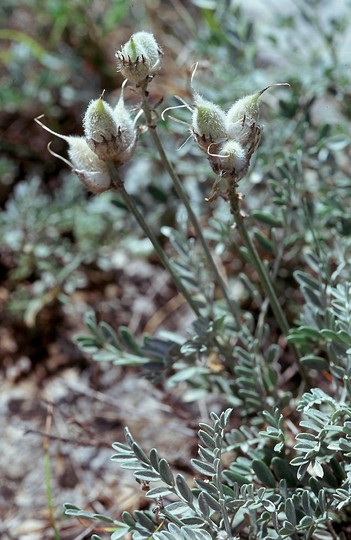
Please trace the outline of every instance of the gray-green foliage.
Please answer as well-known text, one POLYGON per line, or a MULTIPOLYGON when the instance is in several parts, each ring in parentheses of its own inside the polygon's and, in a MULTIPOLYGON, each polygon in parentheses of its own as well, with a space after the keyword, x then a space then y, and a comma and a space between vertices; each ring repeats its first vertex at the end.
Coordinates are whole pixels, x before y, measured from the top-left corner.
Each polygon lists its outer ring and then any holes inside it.
MULTIPOLYGON (((333 523, 347 523, 351 497, 351 439, 350 404, 339 405, 321 390, 314 390, 303 395, 296 408, 303 414, 299 425, 303 430, 296 438, 297 443, 293 446, 293 438, 284 424, 282 415, 277 411, 273 415, 267 411, 263 412, 268 424, 266 430, 259 432, 253 428, 228 429, 231 408, 218 415, 211 413, 212 423, 200 423, 198 457, 190 460, 196 476, 191 483, 181 474, 173 472, 167 460, 161 457, 155 447, 147 454, 134 439, 129 430, 125 431, 126 443, 113 443, 115 453, 111 459, 124 468, 131 470, 151 501, 150 510, 122 514, 122 522, 110 520, 116 530, 110 539, 123 538, 129 531, 136 540, 152 538, 163 540, 174 538, 202 540, 223 538, 278 539, 292 538, 321 539, 347 538, 344 534, 337 535, 333 523), (229 467, 223 468, 222 455, 230 453, 232 457, 229 467), (272 439, 282 441, 273 448, 270 443, 272 439)), ((108 520, 103 516, 89 514, 72 505, 66 505, 66 514, 108 520)))
MULTIPOLYGON (((210 540, 223 529, 229 527, 229 519, 227 513, 221 471, 221 462, 222 454, 225 450, 224 437, 231 411, 230 408, 218 416, 211 412, 212 425, 203 423, 200 427, 199 436, 201 443, 198 450, 199 458, 192 459, 192 467, 199 473, 207 478, 206 483, 199 478, 194 480, 194 486, 190 487, 183 474, 173 472, 167 460, 161 457, 154 447, 147 455, 134 439, 129 430, 125 430, 125 443, 114 443, 113 448, 116 452, 111 459, 123 468, 132 470, 134 476, 146 492, 146 497, 153 501, 153 511, 135 511, 133 515, 127 512, 122 513, 123 523, 116 523, 117 529, 110 539, 123 538, 130 531, 136 540, 147 539, 150 535, 159 540, 172 538, 177 533, 183 540, 210 540), (157 532, 163 519, 169 524, 162 532, 157 532), (220 517, 224 512, 225 518, 220 517)), ((66 505, 66 514, 89 517, 93 519, 102 519, 98 516, 84 512, 72 505, 66 505)))

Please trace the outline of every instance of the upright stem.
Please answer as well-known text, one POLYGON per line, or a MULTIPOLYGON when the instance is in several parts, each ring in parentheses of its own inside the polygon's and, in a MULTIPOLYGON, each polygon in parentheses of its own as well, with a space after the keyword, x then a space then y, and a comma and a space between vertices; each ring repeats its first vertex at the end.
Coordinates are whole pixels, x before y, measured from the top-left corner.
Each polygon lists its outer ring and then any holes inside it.
POLYGON ((124 184, 121 178, 117 166, 112 162, 107 162, 113 186, 122 197, 128 209, 132 213, 146 235, 150 240, 161 262, 171 276, 177 288, 182 294, 187 301, 194 312, 199 318, 200 312, 198 307, 191 296, 188 291, 184 286, 179 276, 172 266, 164 251, 153 232, 146 222, 143 216, 138 209, 133 199, 129 195, 125 189, 124 184))
MULTIPOLYGON (((258 275, 263 288, 269 300, 273 312, 277 322, 283 334, 287 337, 290 329, 287 320, 274 290, 272 282, 268 273, 257 251, 245 226, 244 219, 240 212, 239 200, 240 200, 236 192, 235 182, 229 182, 230 187, 229 196, 229 200, 232 213, 239 233, 248 251, 252 263, 258 275)), ((297 361, 299 362, 299 354, 294 344, 290 344, 291 349, 297 361)), ((300 372, 305 382, 308 383, 308 378, 304 368, 300 363, 300 372)))
POLYGON ((274 290, 272 283, 265 267, 261 260, 259 255, 246 229, 243 218, 240 212, 239 199, 236 192, 230 193, 230 204, 237 228, 242 239, 249 253, 250 258, 259 277, 261 283, 270 302, 272 310, 281 329, 284 335, 287 336, 289 332, 289 326, 280 305, 274 290))
POLYGON ((188 213, 189 219, 192 224, 204 251, 206 258, 215 278, 215 280, 220 288, 236 324, 240 328, 240 309, 236 302, 229 296, 226 284, 218 269, 202 231, 200 224, 192 208, 186 193, 178 176, 168 158, 165 152, 161 141, 153 123, 152 114, 148 100, 147 83, 141 87, 142 104, 142 108, 144 112, 147 123, 150 129, 151 136, 160 156, 160 159, 172 180, 176 191, 180 199, 184 205, 188 213))

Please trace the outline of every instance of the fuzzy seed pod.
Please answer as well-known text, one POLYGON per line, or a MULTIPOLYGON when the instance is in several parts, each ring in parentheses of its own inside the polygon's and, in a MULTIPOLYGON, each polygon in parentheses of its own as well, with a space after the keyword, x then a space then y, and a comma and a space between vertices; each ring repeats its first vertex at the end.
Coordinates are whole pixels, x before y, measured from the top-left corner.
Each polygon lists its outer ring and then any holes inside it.
POLYGON ((212 187, 211 194, 205 199, 209 202, 216 200, 220 196, 226 199, 231 187, 236 186, 237 182, 246 174, 250 161, 250 157, 245 149, 241 145, 239 142, 233 140, 229 140, 220 145, 218 154, 209 154, 209 161, 213 170, 219 175, 212 187))
POLYGON ((52 151, 50 145, 47 146, 52 155, 59 158, 71 167, 88 190, 96 194, 106 191, 111 188, 111 181, 109 172, 106 163, 98 158, 98 157, 90 148, 85 137, 73 136, 66 136, 55 132, 41 122, 42 115, 34 120, 44 129, 50 133, 64 140, 69 145, 68 153, 70 161, 52 151))
POLYGON ((261 129, 259 125, 258 125, 259 109, 258 101, 261 93, 257 93, 257 94, 246 96, 234 103, 227 113, 226 118, 226 127, 229 140, 230 139, 238 141, 244 147, 250 145, 256 148, 259 140, 256 140, 256 128, 261 129))
MULTIPOLYGON (((211 153, 217 153, 221 142, 226 139, 225 120, 225 114, 219 106, 203 98, 198 94, 194 94, 195 106, 192 118, 192 130, 196 141, 200 149, 209 155, 211 153)), ((215 171, 215 162, 210 159, 211 166, 215 171)))
POLYGON ((69 147, 68 154, 75 172, 88 190, 95 194, 101 193, 108 190, 111 186, 111 179, 105 162, 99 159, 97 155, 90 148, 85 138, 83 137, 72 137, 66 137, 69 147))
POLYGON ((261 127, 258 123, 259 119, 259 100, 261 96, 265 91, 273 86, 285 86, 289 83, 276 83, 276 84, 268 86, 255 94, 246 96, 236 101, 227 112, 226 117, 226 127, 228 138, 236 140, 245 147, 248 145, 256 148, 258 143, 257 136, 257 131, 261 132, 261 127))
POLYGON ((193 130, 196 136, 211 141, 216 142, 226 138, 226 130, 225 126, 226 118, 225 114, 220 107, 196 94, 195 97, 195 108, 193 113, 192 122, 193 130))
POLYGON ((78 136, 65 137, 69 146, 68 153, 70 159, 72 163, 73 167, 79 170, 85 170, 89 171, 107 169, 105 163, 101 160, 98 157, 89 147, 85 138, 78 136))
POLYGON ((245 149, 241 146, 239 142, 231 140, 226 142, 222 145, 220 153, 221 169, 222 174, 224 173, 228 173, 235 176, 235 177, 239 178, 244 175, 248 167, 247 159, 247 155, 245 149))
POLYGON ((161 58, 163 53, 152 33, 141 31, 134 35, 134 39, 136 39, 139 46, 143 48, 146 53, 150 65, 151 73, 149 74, 153 74, 161 68, 161 58))
POLYGON ((107 103, 100 97, 99 99, 93 100, 90 103, 86 111, 83 121, 84 130, 86 138, 95 140, 97 142, 109 141, 117 135, 117 126, 113 116, 113 110, 108 103, 107 103))
POLYGON ((121 72, 124 77, 134 83, 142 83, 146 78, 154 75, 161 67, 162 52, 152 33, 142 31, 134 34, 126 44, 122 46, 121 50, 116 52, 117 64, 117 70, 121 72))
POLYGON ((113 113, 118 129, 118 137, 120 153, 119 152, 118 160, 120 164, 126 163, 132 156, 134 152, 136 144, 136 130, 128 109, 125 107, 123 93, 122 91, 119 101, 114 109, 113 113))
POLYGON ((256 94, 246 96, 236 101, 231 107, 227 113, 226 117, 227 123, 236 123, 245 118, 249 121, 258 121, 259 109, 258 101, 263 91, 256 94))

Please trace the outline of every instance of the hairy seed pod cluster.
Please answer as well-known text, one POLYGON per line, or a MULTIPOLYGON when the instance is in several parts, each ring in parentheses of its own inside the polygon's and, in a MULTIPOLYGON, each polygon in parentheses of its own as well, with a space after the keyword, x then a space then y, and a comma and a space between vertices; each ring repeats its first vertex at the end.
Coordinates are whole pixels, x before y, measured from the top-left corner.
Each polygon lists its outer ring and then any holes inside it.
MULTIPOLYGON (((223 178, 231 182, 237 183, 246 173, 250 164, 251 158, 259 143, 262 129, 259 123, 259 98, 270 86, 283 85, 287 83, 279 83, 266 87, 258 93, 246 96, 235 102, 226 113, 217 105, 205 99, 194 91, 194 109, 192 119, 192 131, 198 145, 207 155, 212 169, 223 178)), ((218 185, 217 181, 215 191, 209 199, 217 197, 218 185)))
POLYGON ((45 126, 37 119, 38 123, 48 131, 65 140, 68 144, 69 164, 87 189, 95 194, 101 193, 111 188, 111 180, 107 162, 114 162, 118 167, 129 161, 133 154, 136 144, 136 130, 128 109, 124 106, 123 92, 117 104, 114 108, 101 98, 91 101, 85 113, 83 122, 84 136, 64 136, 54 132, 45 126))

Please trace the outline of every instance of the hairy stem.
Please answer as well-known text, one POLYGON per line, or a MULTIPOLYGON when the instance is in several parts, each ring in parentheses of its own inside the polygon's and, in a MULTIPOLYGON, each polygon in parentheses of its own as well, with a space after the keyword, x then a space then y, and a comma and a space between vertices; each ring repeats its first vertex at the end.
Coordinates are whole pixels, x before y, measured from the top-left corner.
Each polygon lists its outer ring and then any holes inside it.
POLYGON ((107 162, 112 182, 114 188, 122 197, 129 211, 131 212, 142 229, 151 242, 161 262, 172 278, 177 288, 184 297, 194 312, 199 318, 200 312, 198 307, 188 291, 184 286, 178 274, 174 269, 158 240, 156 236, 151 229, 138 209, 133 199, 129 195, 125 189, 124 184, 120 176, 119 171, 115 164, 112 162, 107 162))
POLYGON ((236 302, 229 296, 226 284, 213 258, 207 242, 202 232, 201 226, 191 206, 190 202, 179 178, 166 154, 152 119, 152 112, 150 108, 148 99, 147 82, 141 87, 142 107, 147 123, 150 129, 150 134, 157 149, 162 163, 173 181, 174 187, 180 199, 186 208, 190 222, 194 228, 196 235, 201 244, 209 266, 221 291, 230 311, 237 326, 240 327, 240 309, 236 302))

